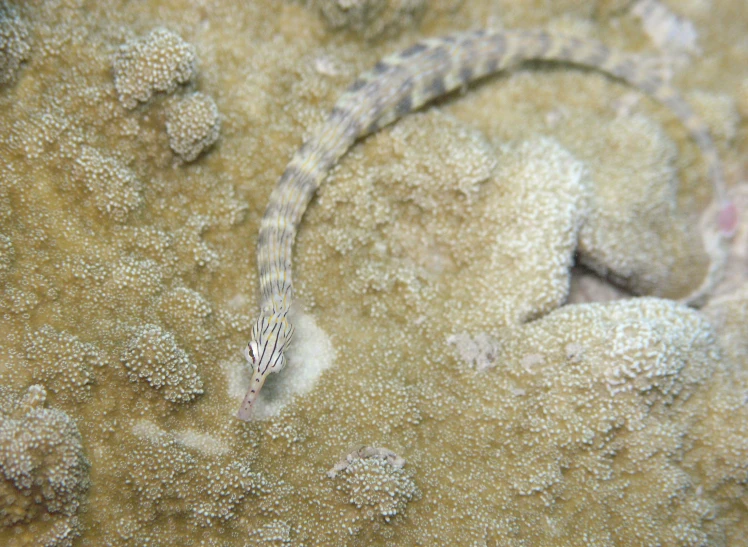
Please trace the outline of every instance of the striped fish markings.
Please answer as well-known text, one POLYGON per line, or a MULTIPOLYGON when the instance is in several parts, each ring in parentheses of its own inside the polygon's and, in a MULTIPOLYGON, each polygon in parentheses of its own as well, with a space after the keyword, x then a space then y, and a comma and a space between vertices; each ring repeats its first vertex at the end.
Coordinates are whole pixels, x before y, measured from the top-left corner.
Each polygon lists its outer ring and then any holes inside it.
POLYGON ((285 363, 284 351, 292 339, 294 328, 287 317, 293 297, 292 275, 292 248, 300 221, 311 199, 329 171, 357 139, 374 132, 434 99, 477 80, 525 61, 538 60, 563 62, 589 67, 624 81, 662 103, 676 115, 700 149, 707 165, 719 211, 718 223, 723 233, 729 233, 737 222, 736 210, 727 198, 721 162, 709 130, 678 92, 637 55, 612 50, 600 42, 554 34, 541 30, 481 30, 424 40, 379 62, 372 70, 359 77, 339 99, 323 123, 293 156, 272 192, 261 223, 257 248, 261 298, 260 315, 254 324, 245 355, 253 370, 251 384, 236 416, 243 420, 249 420, 258 395, 269 373, 281 371, 285 363))

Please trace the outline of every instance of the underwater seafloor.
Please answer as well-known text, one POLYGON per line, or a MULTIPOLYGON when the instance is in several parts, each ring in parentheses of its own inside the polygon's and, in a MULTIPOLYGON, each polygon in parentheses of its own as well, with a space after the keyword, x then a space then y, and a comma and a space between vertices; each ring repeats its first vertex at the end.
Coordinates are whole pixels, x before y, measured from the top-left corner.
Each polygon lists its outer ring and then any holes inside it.
POLYGON ((0 1, 0 544, 10 546, 366 546, 740 545, 748 535, 748 228, 744 219, 729 245, 711 244, 700 218, 712 199, 703 159, 673 115, 642 93, 595 71, 547 63, 530 63, 462 90, 358 143, 334 170, 306 213, 295 248, 296 334, 286 369, 267 381, 253 422, 234 418, 250 378, 242 352, 258 308, 255 243, 265 203, 285 164, 357 74, 422 37, 484 27, 538 27, 600 41, 660 64, 715 133, 732 197, 748 218, 748 36, 744 0, 629 1, 625 0, 466 0, 152 1, 0 1))

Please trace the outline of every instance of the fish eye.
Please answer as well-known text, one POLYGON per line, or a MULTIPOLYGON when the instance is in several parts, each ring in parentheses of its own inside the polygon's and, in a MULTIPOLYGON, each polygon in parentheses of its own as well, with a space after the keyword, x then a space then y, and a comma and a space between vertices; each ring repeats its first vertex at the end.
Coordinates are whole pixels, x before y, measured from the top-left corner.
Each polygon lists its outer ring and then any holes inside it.
POLYGON ((253 340, 247 344, 245 353, 248 361, 250 361, 254 364, 257 358, 256 344, 253 340))

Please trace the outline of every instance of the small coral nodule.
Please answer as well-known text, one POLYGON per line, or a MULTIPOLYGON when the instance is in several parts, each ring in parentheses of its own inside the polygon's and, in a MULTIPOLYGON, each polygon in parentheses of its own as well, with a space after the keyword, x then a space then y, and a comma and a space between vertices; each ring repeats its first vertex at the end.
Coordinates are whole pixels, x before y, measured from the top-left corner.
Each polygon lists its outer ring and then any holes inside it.
POLYGON ((171 149, 185 161, 190 162, 194 160, 206 149, 217 141, 220 131, 220 116, 216 104, 212 98, 200 92, 196 92, 173 103, 167 111, 166 127, 171 149))
POLYGON ((422 0, 314 0, 314 3, 330 27, 337 29, 345 28, 363 36, 369 40, 384 35, 393 35, 404 29, 409 27, 419 20, 428 7, 429 2, 422 0))

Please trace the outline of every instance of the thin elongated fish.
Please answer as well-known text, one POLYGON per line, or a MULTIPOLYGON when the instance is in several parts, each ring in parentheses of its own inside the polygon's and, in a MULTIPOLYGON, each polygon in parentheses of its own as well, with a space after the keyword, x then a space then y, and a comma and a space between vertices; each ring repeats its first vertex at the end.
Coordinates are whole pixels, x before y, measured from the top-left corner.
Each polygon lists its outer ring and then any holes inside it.
POLYGON ((294 155, 271 194, 269 202, 261 222, 257 251, 261 296, 261 309, 244 354, 253 368, 251 384, 237 415, 242 420, 250 420, 253 405, 269 373, 281 371, 285 363, 284 352, 295 331, 288 317, 293 295, 292 276, 292 248, 301 218, 315 192, 329 171, 356 140, 381 128, 434 99, 481 78, 528 60, 559 61, 593 68, 625 82, 651 96, 669 108, 687 129, 703 154, 719 207, 718 223, 722 232, 731 232, 737 221, 734 206, 728 201, 721 162, 708 128, 670 84, 637 55, 613 51, 601 43, 535 30, 493 31, 482 30, 423 40, 403 51, 383 59, 374 68, 357 79, 339 99, 325 121, 294 155))

